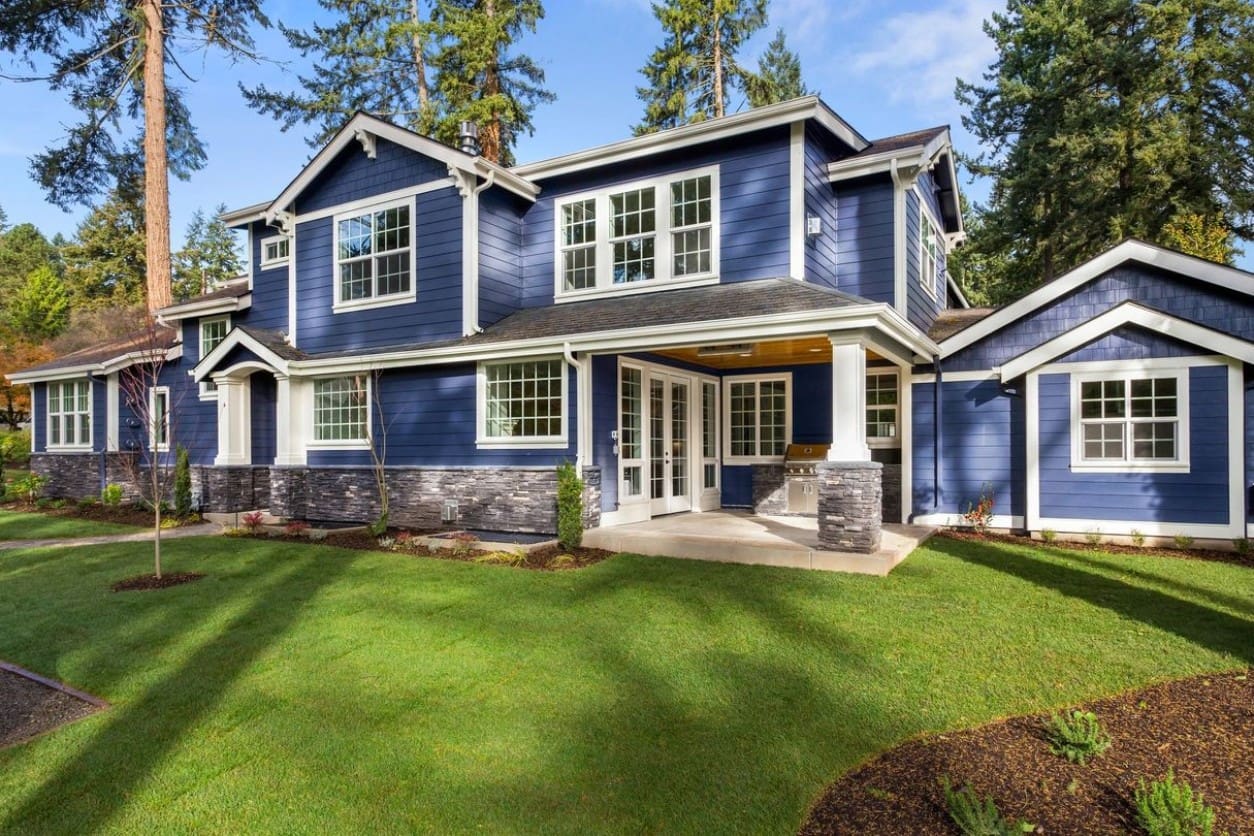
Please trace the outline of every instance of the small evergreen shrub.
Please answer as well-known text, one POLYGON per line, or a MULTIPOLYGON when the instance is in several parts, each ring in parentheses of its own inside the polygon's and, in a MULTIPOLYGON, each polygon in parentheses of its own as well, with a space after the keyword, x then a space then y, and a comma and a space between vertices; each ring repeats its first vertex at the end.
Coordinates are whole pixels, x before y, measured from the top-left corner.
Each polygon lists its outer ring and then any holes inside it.
POLYGON ((119 508, 123 499, 123 489, 121 485, 115 484, 109 484, 101 491, 101 500, 104 505, 110 508, 115 509, 119 508))
POLYGON ((1145 544, 1145 537, 1143 533, 1136 529, 1133 529, 1130 534, 1130 540, 1133 546, 1140 548, 1145 544))
POLYGON ((1238 538, 1233 541, 1234 548, 1237 553, 1243 555, 1249 554, 1251 550, 1251 541, 1247 538, 1238 538))
POLYGON ((991 796, 982 801, 969 785, 955 791, 951 785, 949 780, 946 776, 941 782, 949 815, 964 836, 1013 836, 1034 831, 1036 825, 1023 821, 1009 821, 1002 816, 991 796))
POLYGON ((1053 544, 1057 539, 1057 532, 1051 529, 1043 529, 1040 533, 1042 541, 1048 544, 1053 544))
POLYGON ((181 445, 177 446, 174 480, 174 513, 179 517, 189 517, 192 511, 192 496, 189 454, 187 449, 181 445))
POLYGON ((1097 546, 1101 544, 1102 540, 1102 536, 1099 529, 1094 528, 1085 533, 1085 539, 1088 544, 1092 546, 1097 546))
POLYGON ((1194 543, 1194 538, 1190 536, 1182 534, 1176 534, 1173 539, 1176 548, 1182 550, 1186 550, 1192 547, 1194 543))
POLYGON ((583 494, 584 484, 572 463, 565 462, 557 467, 558 484, 557 493, 558 518, 557 523, 559 541, 564 549, 576 549, 581 545, 583 533, 583 494))
POLYGON ((264 516, 263 512, 259 511, 242 514, 241 520, 245 528, 249 533, 254 534, 258 533, 262 527, 264 516))
POLYGON ((388 527, 388 521, 389 515, 385 512, 379 518, 368 525, 367 530, 373 536, 380 537, 386 534, 388 527))
POLYGON ((1147 784, 1143 778, 1135 794, 1135 804, 1138 822, 1149 836, 1210 836, 1214 830, 1215 810, 1205 804, 1201 794, 1195 795, 1191 787, 1185 782, 1176 783, 1173 769, 1169 769, 1165 779, 1147 784))
POLYGON ((1056 755, 1062 756, 1073 763, 1084 765, 1090 760, 1104 753, 1111 746, 1111 740, 1094 713, 1076 710, 1053 715, 1045 724, 1046 735, 1050 743, 1052 752, 1056 755))

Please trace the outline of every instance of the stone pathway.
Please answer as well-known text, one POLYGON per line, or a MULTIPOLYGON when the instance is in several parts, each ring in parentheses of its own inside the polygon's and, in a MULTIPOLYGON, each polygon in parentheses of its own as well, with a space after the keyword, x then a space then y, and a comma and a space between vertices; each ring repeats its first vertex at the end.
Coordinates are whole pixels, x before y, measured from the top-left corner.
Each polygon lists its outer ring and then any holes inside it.
MULTIPOLYGON (((74 547, 126 542, 143 542, 153 540, 153 532, 149 530, 133 533, 72 538, 19 540, 0 540, 0 550, 5 550, 48 547, 74 547)), ((196 525, 163 530, 162 540, 215 535, 221 533, 222 527, 212 523, 203 523, 196 525)))

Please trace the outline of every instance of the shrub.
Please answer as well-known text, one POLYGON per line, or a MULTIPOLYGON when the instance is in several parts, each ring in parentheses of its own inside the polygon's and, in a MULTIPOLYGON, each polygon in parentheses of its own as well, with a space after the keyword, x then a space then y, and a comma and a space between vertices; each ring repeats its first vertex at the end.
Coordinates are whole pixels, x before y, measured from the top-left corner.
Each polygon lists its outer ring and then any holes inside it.
POLYGON ((34 505, 41 495, 48 481, 48 478, 32 473, 28 473, 22 477, 14 480, 10 485, 10 490, 14 497, 24 502, 29 506, 34 505))
POLYGON ((550 568, 560 569, 569 568, 577 564, 576 558, 569 554, 559 554, 553 558, 548 564, 550 568))
POLYGON ((965 786, 956 791, 952 787, 947 776, 941 780, 946 804, 951 818, 962 833, 968 836, 1010 836, 1014 834, 1029 833, 1036 829, 1034 825, 1025 821, 1008 821, 1000 813, 991 797, 982 801, 970 786, 965 786))
POLYGON ((514 550, 510 551, 500 551, 488 552, 477 556, 473 559, 475 563, 504 565, 518 567, 525 565, 527 557, 525 552, 521 550, 514 550))
POLYGON ((968 510, 962 515, 965 522, 974 528, 977 533, 982 534, 986 533, 992 521, 995 501, 990 483, 984 483, 978 500, 974 503, 968 503, 968 510))
POLYGON ((291 537, 300 537, 310 530, 310 526, 308 522, 298 520, 288 521, 284 527, 284 535, 291 537))
POLYGON ((1244 555, 1250 554, 1251 548, 1251 541, 1247 538, 1238 538, 1233 541, 1234 548, 1237 553, 1244 555))
POLYGON ((380 537, 387 533, 388 525, 388 514, 384 513, 376 520, 367 525, 367 531, 373 536, 380 537))
POLYGON ((162 516, 160 527, 163 529, 171 529, 179 527, 181 523, 178 518, 174 517, 162 516))
POLYGON ((241 518, 242 523, 249 533, 255 534, 259 532, 263 524, 264 514, 260 511, 256 511, 244 514, 241 518))
POLYGON ((1087 543, 1092 546, 1100 545, 1102 541, 1102 535, 1099 529, 1095 528, 1090 530, 1084 535, 1087 543))
POLYGON ((1111 740, 1094 713, 1075 710, 1061 714, 1055 714, 1045 723, 1045 731, 1051 745, 1051 751, 1056 755, 1062 756, 1073 763, 1084 765, 1091 759, 1104 753, 1111 744, 1111 740))
POLYGON ((307 534, 310 540, 314 542, 321 542, 327 540, 328 532, 324 529, 310 529, 307 534))
POLYGON ((99 500, 91 496, 85 497, 78 500, 77 505, 80 510, 87 510, 94 507, 98 504, 99 500))
POLYGON ((123 489, 121 485, 115 484, 109 484, 101 491, 101 500, 105 506, 116 510, 121 505, 123 498, 123 489))
POLYGON ((395 537, 396 545, 402 549, 410 549, 414 544, 414 538, 412 532, 405 530, 399 530, 395 537))
POLYGON ((1176 534, 1173 539, 1176 548, 1182 550, 1186 550, 1192 547, 1194 543, 1194 538, 1190 536, 1182 534, 1176 534))
POLYGON ((1143 546, 1145 542, 1145 537, 1143 533, 1136 529, 1132 529, 1130 536, 1130 540, 1133 546, 1138 547, 1138 548, 1143 546))
POLYGON ((31 440, 29 430, 15 433, 9 433, 0 440, 0 476, 4 467, 12 467, 20 469, 28 468, 31 451, 31 440))
POLYGON ((1148 784, 1142 779, 1135 793, 1135 804, 1138 822, 1149 836, 1209 836, 1213 831, 1215 811, 1205 803, 1200 793, 1195 796, 1191 787, 1185 782, 1176 783, 1173 770, 1169 769, 1165 778, 1148 784))
POLYGON ((391 550, 396 544, 396 539, 388 536, 381 536, 377 538, 377 543, 381 548, 391 550))
POLYGON ((455 556, 460 557, 464 557, 470 554, 474 549, 474 544, 479 543, 479 538, 474 534, 467 532, 456 532, 450 538, 453 544, 449 551, 455 556))
POLYGON ((188 450, 181 445, 177 445, 173 495, 174 513, 179 517, 186 517, 190 515, 192 510, 192 497, 190 467, 188 450))
POLYGON ((565 462, 557 467, 558 488, 557 493, 558 519, 557 518, 558 539, 564 549, 576 549, 581 545, 583 533, 583 494, 584 484, 572 463, 565 462))
POLYGON ((1057 532, 1051 529, 1043 529, 1040 534, 1042 541, 1048 544, 1051 544, 1055 542, 1057 538, 1057 532))

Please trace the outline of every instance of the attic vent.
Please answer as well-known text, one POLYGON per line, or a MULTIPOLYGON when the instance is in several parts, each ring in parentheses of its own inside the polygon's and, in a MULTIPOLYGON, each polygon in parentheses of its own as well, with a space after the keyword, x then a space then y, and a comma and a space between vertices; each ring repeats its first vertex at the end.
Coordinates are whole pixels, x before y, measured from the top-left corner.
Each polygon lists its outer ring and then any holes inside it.
POLYGON ((459 147, 463 152, 473 156, 478 156, 480 152, 479 141, 479 128, 477 123, 470 121, 461 121, 459 127, 459 147))

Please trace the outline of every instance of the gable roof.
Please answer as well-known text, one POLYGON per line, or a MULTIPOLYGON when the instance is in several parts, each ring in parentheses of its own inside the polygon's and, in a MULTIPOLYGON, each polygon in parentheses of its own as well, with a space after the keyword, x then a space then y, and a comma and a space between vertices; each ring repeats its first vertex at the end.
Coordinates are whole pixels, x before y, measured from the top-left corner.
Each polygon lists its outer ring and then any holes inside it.
POLYGON ((198 382, 205 380, 235 348, 244 348, 279 372, 286 373, 288 362, 308 358, 308 354, 290 345, 282 332, 239 325, 231 329, 223 340, 188 372, 198 382))
POLYGON ((942 310, 928 331, 929 337, 939 343, 993 314, 998 309, 990 307, 976 307, 974 308, 949 308, 942 310))
POLYGON ((177 329, 158 325, 153 333, 145 333, 116 339, 75 351, 38 365, 7 374, 7 378, 14 383, 26 383, 93 374, 109 374, 148 359, 175 359, 171 352, 179 348, 179 334, 177 329))
POLYGON ((982 319, 941 342, 942 356, 952 355, 1092 280, 1125 263, 1132 261, 1254 296, 1254 274, 1134 239, 1128 239, 982 319))

